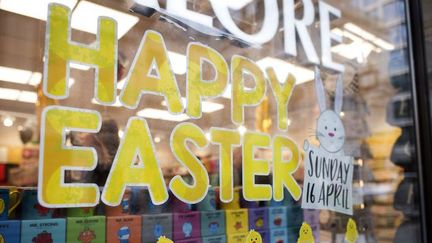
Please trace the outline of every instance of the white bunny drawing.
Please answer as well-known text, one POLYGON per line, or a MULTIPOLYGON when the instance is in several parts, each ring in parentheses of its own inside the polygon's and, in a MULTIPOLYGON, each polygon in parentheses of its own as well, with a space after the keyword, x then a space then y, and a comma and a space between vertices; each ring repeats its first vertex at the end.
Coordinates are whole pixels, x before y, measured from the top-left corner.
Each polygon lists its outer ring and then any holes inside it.
POLYGON ((316 95, 320 110, 320 114, 317 120, 316 127, 316 136, 320 143, 318 147, 311 144, 306 139, 304 143, 305 156, 304 159, 304 179, 302 199, 302 208, 317 209, 326 209, 345 214, 352 215, 353 209, 352 183, 353 167, 353 157, 344 155, 345 130, 341 119, 339 116, 342 107, 343 93, 343 85, 341 76, 338 77, 336 85, 335 96, 334 109, 327 108, 324 86, 318 68, 315 68, 315 81, 316 95))
MULTIPOLYGON (((345 132, 343 124, 339 116, 342 108, 343 94, 343 85, 342 78, 343 77, 339 76, 337 81, 335 95, 334 110, 329 109, 327 108, 325 91, 323 83, 321 79, 319 68, 315 67, 315 85, 317 100, 319 105, 320 111, 320 115, 317 120, 316 131, 316 136, 320 143, 319 149, 322 149, 330 153, 335 154, 344 155, 343 148, 345 140, 345 132)), ((310 149, 310 145, 307 139, 304 142, 304 150, 307 151, 310 149)))

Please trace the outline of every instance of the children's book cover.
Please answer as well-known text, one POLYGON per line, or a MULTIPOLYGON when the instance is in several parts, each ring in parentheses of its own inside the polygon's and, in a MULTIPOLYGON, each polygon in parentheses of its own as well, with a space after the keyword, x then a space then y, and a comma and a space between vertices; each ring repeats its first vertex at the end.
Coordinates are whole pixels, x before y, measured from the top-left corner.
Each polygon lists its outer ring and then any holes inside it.
POLYGON ((172 214, 168 213, 162 214, 146 214, 142 215, 142 243, 154 243, 162 236, 172 239, 173 224, 172 220, 172 214))
POLYGON ((226 233, 229 234, 235 234, 245 232, 249 231, 248 213, 248 209, 241 209, 237 210, 226 210, 226 233))
POLYGON ((1 243, 6 242, 20 242, 20 228, 21 222, 18 220, 9 220, 7 221, 0 221, 0 241, 1 243))
POLYGON ((191 212, 187 213, 177 213, 173 214, 173 238, 175 241, 192 238, 199 238, 201 233, 200 224, 200 212, 191 212))
POLYGON ((201 236, 205 237, 206 236, 224 235, 225 233, 225 212, 223 211, 202 211, 201 214, 201 236))
POLYGON ((134 243, 141 242, 141 216, 136 216, 125 216, 107 217, 106 222, 107 225, 106 230, 106 243, 134 243))
POLYGON ((40 219, 38 220, 22 220, 21 225, 21 242, 32 243, 62 243, 66 242, 66 223, 65 219, 40 219))
POLYGON ((91 217, 73 217, 67 218, 67 242, 93 243, 105 243, 105 226, 106 228, 105 220, 105 216, 95 216, 91 217))

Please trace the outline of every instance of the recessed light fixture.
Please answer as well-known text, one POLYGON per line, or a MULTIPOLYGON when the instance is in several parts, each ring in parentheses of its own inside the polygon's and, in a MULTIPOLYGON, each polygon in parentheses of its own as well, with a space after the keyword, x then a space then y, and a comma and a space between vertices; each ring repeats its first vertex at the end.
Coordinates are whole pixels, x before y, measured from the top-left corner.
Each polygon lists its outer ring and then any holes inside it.
POLYGON ((158 136, 157 135, 154 139, 155 144, 156 143, 159 143, 161 140, 162 139, 158 136))
POLYGON ((14 118, 8 116, 3 119, 3 124, 5 127, 9 127, 13 126, 14 122, 14 118))
POLYGON ((354 24, 349 22, 344 25, 344 28, 366 40, 370 41, 374 44, 383 49, 388 50, 392 50, 394 49, 394 45, 382 39, 377 37, 369 32, 354 24))
MULTIPOLYGON (((120 101, 118 95, 116 98, 116 102, 114 104, 110 105, 107 105, 110 106, 117 107, 121 107, 122 105, 122 103, 120 101)), ((91 102, 94 104, 99 105, 101 105, 108 106, 100 103, 94 98, 92 98, 91 102)))
POLYGON ((72 16, 72 28, 94 34, 97 34, 98 17, 105 16, 115 19, 117 21, 118 37, 119 39, 129 31, 140 19, 136 16, 119 11, 100 5, 87 1, 80 1, 77 6, 77 0, 30 0, 32 1, 24 0, 0 0, 0 9, 38 19, 45 21, 47 20, 48 7, 49 3, 59 3, 66 6, 71 9, 74 9, 72 16))
MULTIPOLYGON (((172 51, 168 51, 168 57, 170 61, 170 63, 174 73, 180 75, 184 75, 186 72, 187 67, 187 63, 186 56, 182 54, 177 53, 172 51)), ((126 78, 121 79, 123 80, 118 81, 117 85, 117 89, 123 89, 123 88, 125 84, 126 78)))
POLYGON ((206 132, 205 135, 206 139, 210 141, 211 139, 211 133, 210 132, 206 132))
POLYGON ((70 67, 71 68, 72 68, 85 71, 89 70, 91 67, 91 66, 78 63, 72 62, 71 61, 69 65, 70 67))
POLYGON ((332 29, 333 33, 346 38, 351 41, 348 43, 342 43, 332 47, 332 52, 333 52, 348 59, 356 59, 358 63, 364 63, 372 51, 379 53, 383 50, 387 50, 389 51, 395 49, 394 45, 380 38, 358 26, 350 22, 345 24, 343 29, 337 28, 332 29))
POLYGON ((15 89, 4 88, 0 88, 0 99, 6 100, 17 101, 28 103, 35 103, 37 99, 37 95, 36 92, 24 91, 19 90, 15 89))
POLYGON ((110 8, 87 1, 80 1, 77 6, 74 10, 72 16, 72 28, 94 34, 97 34, 98 20, 99 16, 104 16, 112 18, 117 21, 117 27, 118 39, 125 35, 139 20, 139 18, 133 15, 121 12, 110 8))
POLYGON ((190 119, 188 118, 190 117, 185 114, 180 114, 176 115, 172 114, 165 110, 156 109, 150 108, 146 108, 142 110, 137 112, 137 115, 141 117, 153 119, 157 119, 162 120, 179 122, 184 121, 190 119))
MULTIPOLYGON (((202 108, 202 112, 207 113, 211 113, 220 110, 224 108, 224 105, 222 104, 211 102, 205 101, 201 101, 202 108)), ((182 97, 181 99, 182 99, 183 106, 186 107, 187 100, 185 99, 187 98, 182 97)), ((166 107, 167 105, 166 100, 162 101, 161 105, 166 107)))
POLYGON ((48 3, 59 3, 68 7, 71 9, 77 4, 77 0, 30 0, 32 1, 24 0, 0 0, 0 9, 4 10, 18 14, 46 21, 47 17, 48 9, 48 3))
POLYGON ((19 95, 17 100, 21 102, 31 103, 35 103, 37 100, 37 96, 36 92, 25 91, 21 91, 19 95))
POLYGON ((262 70, 265 73, 266 68, 271 67, 274 69, 277 78, 278 78, 279 82, 284 83, 289 74, 291 74, 295 77, 296 81, 296 85, 297 85, 313 80, 314 76, 314 72, 312 70, 302 67, 293 64, 278 58, 270 57, 266 57, 256 62, 257 64, 262 70))
POLYGON ((15 83, 20 84, 29 84, 35 86, 39 84, 41 82, 42 74, 38 72, 34 72, 27 70, 15 68, 10 67, 0 66, 0 81, 15 83))
POLYGON ((245 126, 242 125, 238 127, 238 132, 239 130, 240 135, 242 135, 242 136, 246 133, 247 129, 245 126))

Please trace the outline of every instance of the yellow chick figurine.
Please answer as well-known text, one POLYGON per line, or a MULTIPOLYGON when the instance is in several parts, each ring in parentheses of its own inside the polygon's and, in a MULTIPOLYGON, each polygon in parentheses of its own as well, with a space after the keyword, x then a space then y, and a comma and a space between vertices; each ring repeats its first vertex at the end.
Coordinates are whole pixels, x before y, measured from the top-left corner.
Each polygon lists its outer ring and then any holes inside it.
POLYGON ((346 230, 345 240, 350 243, 354 243, 357 241, 358 237, 358 235, 356 223, 352 218, 349 218, 347 225, 346 230))
POLYGON ((248 234, 246 239, 246 243, 262 243, 262 238, 260 234, 258 234, 260 233, 254 230, 250 230, 248 234))
POLYGON ((308 223, 303 222, 299 232, 299 237, 297 243, 314 243, 314 238, 313 234, 312 229, 308 223))
POLYGON ((159 238, 157 242, 158 243, 173 243, 173 241, 168 238, 164 237, 166 236, 163 236, 159 237, 159 238))

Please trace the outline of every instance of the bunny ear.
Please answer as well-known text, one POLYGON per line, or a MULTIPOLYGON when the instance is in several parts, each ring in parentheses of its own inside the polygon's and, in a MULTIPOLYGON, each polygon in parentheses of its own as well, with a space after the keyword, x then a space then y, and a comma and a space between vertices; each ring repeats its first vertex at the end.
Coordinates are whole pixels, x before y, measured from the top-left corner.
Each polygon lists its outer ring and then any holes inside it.
POLYGON ((337 114, 339 114, 340 113, 342 109, 343 97, 343 84, 342 75, 339 75, 337 81, 336 85, 335 96, 334 109, 337 114))
POLYGON ((319 67, 315 66, 315 83, 316 95, 320 110, 322 112, 326 110, 326 100, 325 91, 322 80, 321 79, 319 67))

